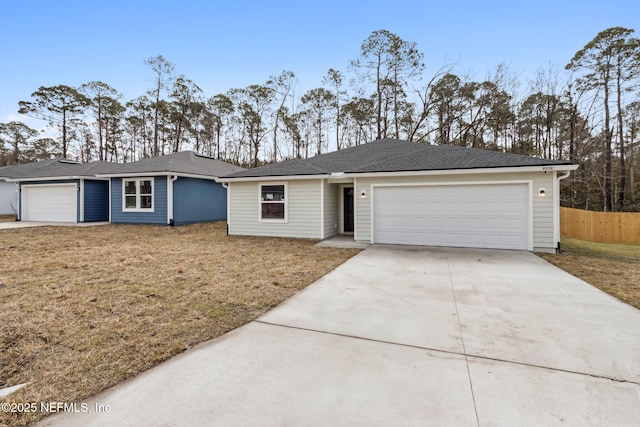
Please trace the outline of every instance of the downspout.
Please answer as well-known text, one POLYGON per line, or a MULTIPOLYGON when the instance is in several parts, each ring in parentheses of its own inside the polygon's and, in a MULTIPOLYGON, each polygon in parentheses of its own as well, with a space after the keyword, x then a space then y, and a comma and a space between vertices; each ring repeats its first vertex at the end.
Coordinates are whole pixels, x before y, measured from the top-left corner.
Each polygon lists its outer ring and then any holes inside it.
POLYGON ((561 253, 561 249, 560 240, 561 239, 560 232, 560 181, 570 176, 570 171, 566 171, 564 174, 556 178, 554 182, 554 192, 557 196, 554 204, 555 228, 554 236, 557 244, 556 251, 557 255, 561 253))
POLYGON ((112 223, 112 182, 113 178, 111 176, 108 180, 108 219, 109 223, 112 223))
POLYGON ((84 179, 80 179, 79 184, 78 190, 79 192, 79 222, 83 223, 84 221, 84 179))
MULTIPOLYGON (((358 178, 354 177, 353 184, 354 194, 353 198, 354 198, 353 204, 354 226, 354 241, 358 242, 358 236, 359 238, 358 231, 358 209, 357 207, 358 203, 358 199, 356 195, 357 193, 358 195, 357 179, 358 178)), ((373 233, 370 237, 370 243, 374 244, 373 243, 373 233)))
POLYGON ((167 206, 167 218, 169 226, 174 226, 175 222, 173 216, 173 183, 178 179, 178 175, 171 177, 171 175, 168 175, 168 192, 167 199, 168 197, 167 206))
POLYGON ((230 217, 230 187, 229 182, 221 182, 222 187, 226 190, 227 206, 226 205, 227 212, 226 227, 227 235, 229 235, 230 217))
POLYGON ((16 199, 15 199, 17 203, 16 210, 16 221, 21 221, 21 214, 22 208, 21 210, 22 204, 22 197, 20 182, 15 182, 16 190, 17 196, 16 194, 16 199))
POLYGON ((320 182, 320 239, 323 240, 325 239, 325 234, 324 213, 324 179, 321 179, 320 182))

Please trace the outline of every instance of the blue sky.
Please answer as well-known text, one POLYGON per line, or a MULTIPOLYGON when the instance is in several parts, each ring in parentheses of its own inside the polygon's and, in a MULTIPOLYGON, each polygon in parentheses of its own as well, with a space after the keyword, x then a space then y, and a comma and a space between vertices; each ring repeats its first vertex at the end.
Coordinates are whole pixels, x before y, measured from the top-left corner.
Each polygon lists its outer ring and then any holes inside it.
POLYGON ((640 3, 636 0, 619 0, 455 1, 344 1, 326 0, 321 2, 283 1, 217 1, 111 0, 107 1, 43 0, 0 0, 0 53, 0 123, 17 119, 18 100, 28 100, 38 86, 77 85, 99 79, 122 92, 126 101, 141 95, 152 85, 152 73, 144 63, 145 58, 162 55, 175 65, 175 71, 194 81, 210 96, 238 87, 265 82, 268 77, 286 69, 299 76, 298 93, 319 86, 329 67, 347 72, 349 60, 358 56, 361 43, 372 31, 384 28, 417 45, 424 54, 428 73, 450 63, 456 63, 456 71, 481 78, 501 63, 506 64, 510 72, 524 79, 552 65, 562 69, 574 54, 602 30, 616 25, 634 29, 640 38, 640 3))

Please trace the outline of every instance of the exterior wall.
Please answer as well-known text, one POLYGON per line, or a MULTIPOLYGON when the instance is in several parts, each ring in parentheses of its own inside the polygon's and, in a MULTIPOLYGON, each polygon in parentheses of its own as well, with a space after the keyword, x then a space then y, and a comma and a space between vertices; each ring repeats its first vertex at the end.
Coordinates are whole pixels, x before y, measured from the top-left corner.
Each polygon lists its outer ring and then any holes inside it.
POLYGON ((111 223, 159 224, 168 225, 167 216, 167 176, 155 176, 153 186, 154 212, 122 212, 123 197, 122 178, 111 178, 111 223))
POLYGON ((0 181, 0 215, 14 215, 17 213, 18 205, 18 194, 16 185, 12 182, 8 182, 0 181))
POLYGON ((355 240, 369 243, 371 239, 371 221, 372 185, 393 184, 416 184, 486 182, 513 181, 531 181, 532 201, 533 250, 548 251, 555 250, 556 244, 554 240, 554 200, 557 196, 554 192, 554 173, 534 172, 523 173, 456 174, 441 175, 390 177, 362 178, 356 178, 355 194, 359 195, 363 190, 367 192, 367 198, 363 199, 359 197, 355 197, 355 240), (546 191, 546 197, 538 197, 538 187, 544 187, 546 191))
POLYGON ((323 180, 322 185, 323 185, 324 201, 324 220, 323 227, 324 225, 323 238, 327 238, 339 233, 339 209, 340 185, 336 184, 329 184, 327 180, 323 180))
POLYGON ((233 182, 229 184, 229 234, 236 235, 291 237, 322 239, 321 214, 321 179, 310 179, 308 180, 291 180, 287 182, 287 188, 285 197, 287 201, 287 222, 260 221, 259 181, 245 182, 233 182))
POLYGON ((226 190, 222 185, 211 180, 196 179, 192 178, 179 177, 173 184, 173 211, 174 221, 175 225, 199 222, 226 220, 227 212, 227 201, 226 190))
POLYGON ((107 221, 109 220, 109 183, 105 180, 84 180, 84 222, 107 221))
MULTIPOLYGON (((20 192, 23 185, 36 185, 59 184, 64 184, 75 183, 77 188, 79 185, 79 179, 74 180, 62 180, 40 181, 25 181, 19 182, 20 192)), ((80 222, 80 193, 78 190, 77 194, 76 205, 76 222, 80 222)), ((22 197, 18 197, 19 210, 18 215, 18 220, 22 220, 22 197)))

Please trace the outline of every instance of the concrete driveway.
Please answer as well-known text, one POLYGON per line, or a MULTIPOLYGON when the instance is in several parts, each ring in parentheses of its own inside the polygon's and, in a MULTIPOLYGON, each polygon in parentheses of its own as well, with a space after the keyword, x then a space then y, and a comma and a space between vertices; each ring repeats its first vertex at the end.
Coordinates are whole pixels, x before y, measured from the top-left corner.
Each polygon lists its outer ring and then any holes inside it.
POLYGON ((55 426, 226 425, 235 426, 387 426, 391 425, 478 426, 604 425, 637 426, 640 419, 640 311, 622 303, 527 252, 462 249, 372 246, 263 317, 218 339, 208 342, 84 402, 90 413, 63 413, 46 419, 41 425, 55 426))
POLYGON ((36 227, 51 226, 85 227, 95 226, 102 225, 106 225, 110 223, 108 221, 96 222, 75 223, 67 222, 49 222, 27 221, 9 221, 5 222, 0 222, 0 230, 7 229, 15 229, 36 227))

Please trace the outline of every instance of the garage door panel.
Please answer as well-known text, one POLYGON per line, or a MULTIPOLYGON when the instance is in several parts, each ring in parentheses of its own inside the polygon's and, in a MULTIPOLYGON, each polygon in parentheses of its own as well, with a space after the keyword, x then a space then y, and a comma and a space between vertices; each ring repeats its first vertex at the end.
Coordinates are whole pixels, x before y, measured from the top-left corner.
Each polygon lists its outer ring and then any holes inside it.
POLYGON ((22 186, 22 220, 26 221, 77 222, 77 192, 75 184, 62 185, 22 186))
POLYGON ((484 224, 483 218, 479 217, 472 217, 468 218, 463 218, 464 222, 464 227, 469 230, 476 229, 480 230, 483 229, 486 224, 484 224))
POLYGON ((484 221, 485 227, 491 229, 497 228, 504 224, 507 226, 506 221, 501 218, 497 218, 493 217, 491 218, 486 218, 484 221))
POLYGON ((425 212, 428 214, 441 216, 444 213, 445 209, 444 205, 441 203, 439 203, 435 202, 437 203, 427 204, 425 207, 425 212))
POLYGON ((499 248, 512 249, 528 249, 529 206, 528 189, 527 184, 481 184, 473 185, 394 187, 379 187, 374 189, 373 223, 375 243, 499 248))
POLYGON ((526 227, 526 223, 525 219, 519 218, 507 218, 502 221, 497 220, 495 227, 503 226, 507 230, 512 230, 517 231, 521 230, 526 227))
POLYGON ((405 204, 404 202, 404 208, 406 208, 407 213, 410 214, 417 213, 422 214, 425 210, 427 206, 426 202, 420 202, 418 201, 413 203, 409 203, 408 200, 405 204))

